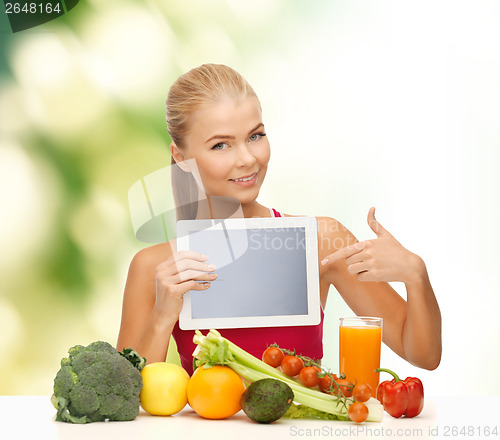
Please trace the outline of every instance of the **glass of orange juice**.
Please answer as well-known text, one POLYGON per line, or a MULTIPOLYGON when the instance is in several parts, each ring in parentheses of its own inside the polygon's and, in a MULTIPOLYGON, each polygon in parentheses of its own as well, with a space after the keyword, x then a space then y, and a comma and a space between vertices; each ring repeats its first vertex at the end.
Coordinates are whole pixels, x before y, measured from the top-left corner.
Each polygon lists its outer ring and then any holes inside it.
POLYGON ((375 397, 377 387, 379 383, 379 374, 374 371, 380 367, 381 339, 382 339, 382 318, 374 317, 353 317, 351 318, 340 318, 339 333, 339 373, 344 373, 349 381, 353 383, 367 383, 371 386, 372 392, 372 396, 375 397))

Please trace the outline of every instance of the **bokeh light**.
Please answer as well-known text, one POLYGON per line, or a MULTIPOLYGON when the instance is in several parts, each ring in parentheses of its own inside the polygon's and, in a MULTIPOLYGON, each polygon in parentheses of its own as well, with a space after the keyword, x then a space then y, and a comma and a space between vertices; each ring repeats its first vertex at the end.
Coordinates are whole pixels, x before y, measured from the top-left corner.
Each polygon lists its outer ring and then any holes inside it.
POLYGON ((94 72, 93 79, 106 90, 117 97, 128 105, 147 105, 158 97, 158 85, 164 83, 167 88, 165 79, 169 71, 169 61, 171 57, 172 47, 175 41, 175 36, 162 16, 136 3, 127 2, 123 4, 106 5, 90 20, 84 23, 81 35, 81 42, 87 53, 87 58, 92 60, 90 64, 94 72))

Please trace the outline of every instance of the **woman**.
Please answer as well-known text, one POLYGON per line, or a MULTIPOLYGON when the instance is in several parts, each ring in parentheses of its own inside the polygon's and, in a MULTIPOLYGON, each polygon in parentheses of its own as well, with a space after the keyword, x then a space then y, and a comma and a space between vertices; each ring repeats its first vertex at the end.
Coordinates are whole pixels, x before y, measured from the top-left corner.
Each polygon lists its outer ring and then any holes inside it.
MULTIPOLYGON (((187 172, 193 171, 189 164, 196 163, 196 176, 202 183, 208 201, 217 196, 229 197, 239 201, 244 217, 266 217, 282 215, 256 201, 265 177, 270 156, 270 148, 263 123, 260 103, 253 89, 237 72, 227 66, 208 64, 194 69, 181 76, 171 87, 167 101, 167 126, 172 142, 170 146, 172 161, 187 172)), ((372 207, 368 214, 368 223, 378 238, 360 242, 342 225, 332 218, 318 217, 318 234, 320 291, 322 310, 326 304, 329 287, 333 284, 348 305, 357 315, 382 317, 384 321, 384 342, 400 356, 416 366, 430 370, 438 367, 441 356, 441 318, 439 308, 423 260, 406 249, 378 223, 372 207), (389 285, 391 281, 404 282, 407 290, 407 302, 389 285)), ((118 348, 133 347, 151 363, 165 360, 171 335, 175 338, 184 368, 191 373, 192 333, 180 330, 178 324, 184 294, 191 290, 206 290, 217 277, 214 267, 206 263, 207 257, 192 251, 176 251, 173 241, 143 249, 132 260, 125 289, 118 348)), ((259 358, 269 342, 273 342, 319 360, 322 356, 323 318, 318 326, 253 329, 230 329, 220 332, 259 358)), ((199 219, 210 215, 210 205, 200 203, 195 210, 199 219)))

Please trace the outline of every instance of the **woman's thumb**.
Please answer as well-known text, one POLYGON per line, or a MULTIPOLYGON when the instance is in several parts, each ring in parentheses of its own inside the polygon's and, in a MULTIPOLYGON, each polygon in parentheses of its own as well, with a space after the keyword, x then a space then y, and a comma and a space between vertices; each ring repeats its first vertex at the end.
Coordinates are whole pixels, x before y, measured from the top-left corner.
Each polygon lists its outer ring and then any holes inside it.
POLYGON ((379 237, 390 234, 389 233, 376 219, 375 216, 375 207, 371 207, 368 213, 368 215, 367 220, 370 227, 375 234, 379 237))

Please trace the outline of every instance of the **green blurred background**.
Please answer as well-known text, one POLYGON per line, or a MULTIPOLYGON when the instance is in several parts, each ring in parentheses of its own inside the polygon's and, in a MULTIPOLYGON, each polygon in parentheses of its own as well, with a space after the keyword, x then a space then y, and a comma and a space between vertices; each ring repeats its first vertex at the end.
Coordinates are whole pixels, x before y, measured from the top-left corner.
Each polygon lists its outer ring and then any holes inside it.
MULTIPOLYGON (((136 240, 130 223, 127 193, 130 186, 140 178, 170 163, 164 104, 171 83, 185 71, 204 62, 223 62, 236 67, 243 65, 244 52, 252 53, 261 45, 278 37, 270 27, 283 5, 239 5, 221 1, 209 2, 148 1, 80 1, 77 7, 63 17, 28 31, 12 34, 2 10, 0 102, 1 120, 1 236, 2 241, 0 319, 2 329, 0 349, 9 360, 0 366, 0 394, 47 394, 59 360, 69 346, 101 339, 116 343, 120 319, 121 297, 129 263, 133 254, 146 245, 136 240), (235 14, 246 14, 246 7, 252 18, 243 27, 235 14), (270 9, 272 15, 260 14, 270 9)), ((167 360, 179 362, 173 344, 167 360)), ((293 16, 301 13, 290 4, 293 16)))
MULTIPOLYGON (((33 29, 12 34, 3 9, 0 19, 0 348, 0 394, 49 394, 59 361, 70 346, 100 339, 116 344, 120 320, 122 295, 130 259, 145 245, 135 238, 129 216, 127 193, 133 182, 170 163, 164 104, 170 85, 180 74, 205 62, 226 63, 242 73, 255 88, 263 104, 265 124, 272 144, 272 161, 260 202, 291 214, 326 215, 339 219, 361 239, 373 237, 365 221, 369 206, 376 205, 379 219, 407 247, 425 257, 443 313, 445 351, 439 372, 417 372, 384 347, 383 363, 404 374, 424 377, 431 394, 464 394, 452 384, 462 375, 473 377, 478 364, 483 366, 483 376, 494 378, 476 389, 484 395, 500 392, 499 356, 480 335, 499 336, 499 324, 493 313, 500 305, 495 252, 499 245, 498 222, 500 121, 499 2, 439 1, 435 2, 260 0, 165 1, 81 0, 77 7, 60 18, 33 29)), ((337 367, 337 317, 352 314, 332 288, 325 325, 325 364, 337 367)), ((175 350, 170 351, 168 360, 178 362, 175 350)))

